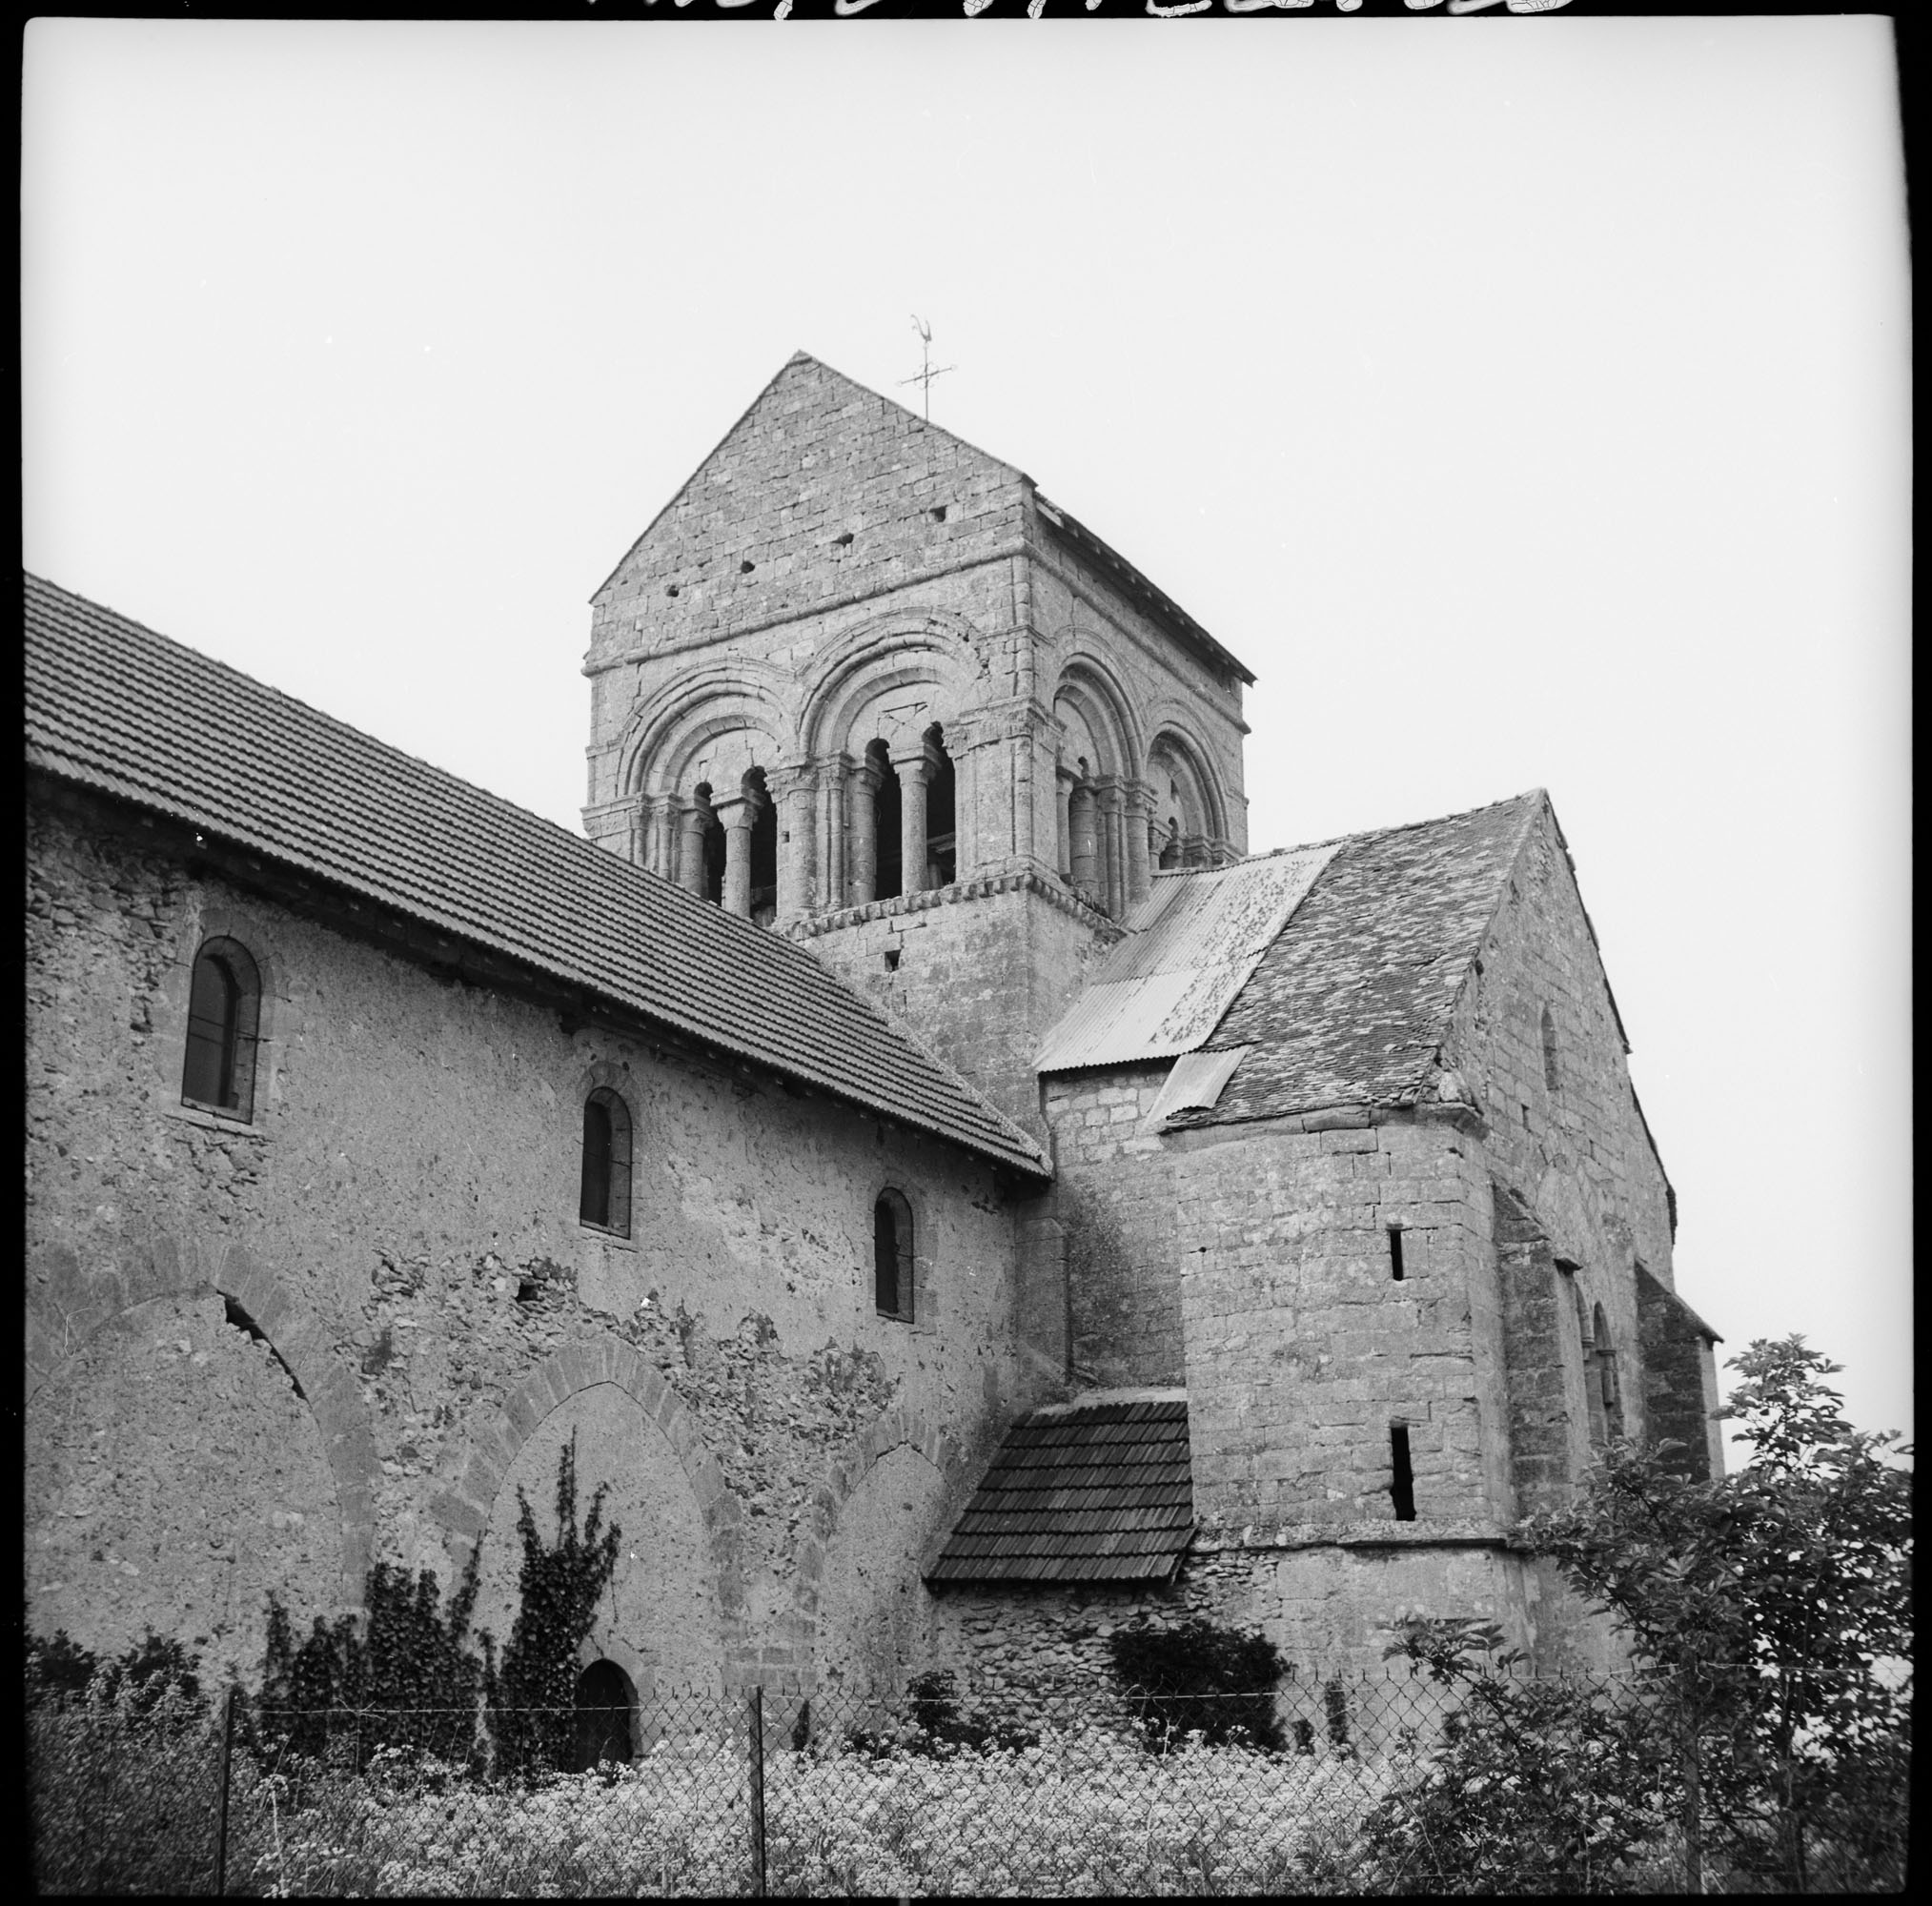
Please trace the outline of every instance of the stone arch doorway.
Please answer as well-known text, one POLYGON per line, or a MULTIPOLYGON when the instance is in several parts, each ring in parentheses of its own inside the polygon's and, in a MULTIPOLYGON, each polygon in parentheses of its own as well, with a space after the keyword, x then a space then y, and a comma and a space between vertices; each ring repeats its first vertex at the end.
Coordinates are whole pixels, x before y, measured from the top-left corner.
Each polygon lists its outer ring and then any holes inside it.
POLYGON ((628 1676, 615 1662, 601 1657, 586 1666, 576 1680, 572 1772, 587 1772, 605 1762, 628 1763, 634 1758, 636 1739, 634 1722, 636 1696, 628 1676))

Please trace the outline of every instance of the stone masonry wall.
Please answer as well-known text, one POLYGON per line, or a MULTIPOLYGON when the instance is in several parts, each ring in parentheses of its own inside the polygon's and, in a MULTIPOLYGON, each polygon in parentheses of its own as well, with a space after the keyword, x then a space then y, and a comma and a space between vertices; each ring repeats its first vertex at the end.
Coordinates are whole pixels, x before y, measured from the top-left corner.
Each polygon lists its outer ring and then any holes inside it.
MULTIPOLYGON (((1572 1311, 1604 1310, 1616 1354, 1623 1427, 1633 1436, 1646 1433, 1636 1272, 1639 1264, 1667 1289, 1672 1288, 1672 1223, 1667 1184, 1637 1110, 1611 994, 1564 847, 1546 805, 1527 841, 1455 1013, 1443 1062, 1459 1069, 1489 1123, 1484 1146, 1497 1180, 1518 1194, 1562 1265, 1572 1311)), ((1567 1322, 1565 1353, 1574 1374, 1572 1459, 1578 1470, 1590 1458, 1589 1413, 1581 1407, 1581 1339, 1573 1315, 1567 1322)))
POLYGON ((912 1438, 961 1492, 1036 1379, 1014 1349, 1014 1213, 987 1169, 963 1153, 620 1028, 579 1026, 498 989, 461 983, 204 870, 114 810, 79 801, 34 816, 30 839, 28 1357, 29 1470, 48 1483, 28 1499, 28 1590, 34 1625, 112 1646, 136 1613, 257 1671, 259 1588, 284 1583, 303 1614, 343 1606, 370 1554, 451 1574, 471 1541, 484 1537, 486 1591, 502 1612, 518 1483, 545 1518, 557 1446, 577 1427, 587 1496, 597 1463, 631 1463, 619 1488, 637 1561, 618 1612, 643 1631, 674 1603, 687 1632, 628 1635, 634 1668, 681 1676, 793 1670, 813 1646, 817 1583, 845 1496, 876 1457, 912 1438), (213 931, 239 937, 261 963, 265 992, 254 1118, 247 1126, 178 1104, 188 979, 196 947, 213 931), (594 1083, 621 1089, 636 1117, 633 1237, 622 1241, 577 1223, 580 1105, 594 1083), (904 1189, 917 1219, 917 1322, 880 1319, 870 1299, 872 1202, 887 1182, 904 1189), (164 1584, 133 1601, 107 1579, 164 1584))
POLYGON ((1208 1528, 1336 1525, 1393 1521, 1391 1425, 1407 1426, 1418 1523, 1492 1533, 1510 1516, 1502 1360, 1487 1178, 1477 1143, 1457 1120, 1369 1122, 1364 1110, 1182 1132, 1166 1140, 1172 1158, 1196 1509, 1208 1528), (1401 1228, 1404 1277, 1394 1280, 1390 1228, 1401 1228))
POLYGON ((1043 1143, 1047 1135, 1034 1063, 1042 1037, 1076 996, 1093 963, 1119 936, 1118 930, 1072 898, 1034 877, 1008 876, 877 902, 803 923, 793 931, 830 970, 1043 1143))
POLYGON ((1172 1064, 1164 1060, 1149 1065, 1117 1067, 1041 1081, 1046 1115, 1052 1131, 1056 1208, 1068 1231, 1068 1271, 1073 1366, 1080 1382, 1100 1388, 1184 1384, 1187 1374, 1181 1299, 1183 1241, 1177 1228, 1173 1160, 1146 1117, 1172 1064))

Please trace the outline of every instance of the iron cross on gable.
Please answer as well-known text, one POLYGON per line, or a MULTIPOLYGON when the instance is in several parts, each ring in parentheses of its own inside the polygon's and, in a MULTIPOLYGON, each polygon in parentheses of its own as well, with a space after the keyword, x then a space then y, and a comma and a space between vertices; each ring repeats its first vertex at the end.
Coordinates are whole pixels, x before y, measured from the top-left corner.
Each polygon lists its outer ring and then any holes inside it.
POLYGON ((931 327, 917 314, 913 314, 912 321, 922 339, 922 372, 900 381, 902 385, 916 383, 922 384, 924 417, 929 422, 929 405, 930 384, 933 379, 956 367, 931 367, 929 359, 931 327))

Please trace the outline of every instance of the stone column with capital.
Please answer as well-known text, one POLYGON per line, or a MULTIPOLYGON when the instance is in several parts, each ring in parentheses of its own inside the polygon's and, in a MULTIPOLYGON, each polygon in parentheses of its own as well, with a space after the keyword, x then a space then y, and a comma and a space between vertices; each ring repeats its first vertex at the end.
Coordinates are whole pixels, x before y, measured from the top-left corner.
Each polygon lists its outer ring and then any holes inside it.
POLYGON ((713 813, 725 831, 726 855, 722 900, 724 910, 742 917, 750 917, 751 870, 750 836, 757 810, 754 799, 742 794, 713 802, 713 813))
POLYGON ((849 763, 842 753, 815 763, 815 808, 818 875, 817 907, 824 911, 837 910, 846 904, 847 873, 848 804, 846 786, 849 763))
POLYGON ((901 890, 904 895, 927 890, 926 805, 928 761, 923 743, 916 751, 893 758, 893 767, 899 778, 901 813, 901 890))
POLYGON ((1074 784, 1069 795, 1070 879, 1074 889, 1091 903, 1099 903, 1097 816, 1095 791, 1089 783, 1082 781, 1074 784))
POLYGON ((798 763, 766 771, 766 788, 775 805, 778 836, 776 918, 779 923, 800 918, 813 910, 815 846, 814 807, 815 777, 809 763, 798 763))
POLYGON ((1125 851, 1127 881, 1127 903, 1130 907, 1146 898, 1150 888, 1152 865, 1151 826, 1155 794, 1146 783, 1134 781, 1126 789, 1125 851))
POLYGON ((870 761, 858 763, 848 781, 850 812, 849 863, 846 901, 847 905, 864 904, 874 900, 877 875, 876 809, 875 799, 881 776, 870 761))
POLYGON ((694 800, 682 806, 678 818, 678 846, 677 878, 679 884, 691 893, 702 896, 704 889, 704 837, 708 815, 702 804, 694 800))
POLYGON ((1077 777, 1073 770, 1062 765, 1056 771, 1057 842, 1055 860, 1057 869, 1063 879, 1071 881, 1073 839, 1070 807, 1071 796, 1077 777))
POLYGON ((1123 789, 1117 778, 1108 777, 1100 781, 1098 792, 1100 818, 1101 876, 1103 882, 1103 909, 1112 918, 1119 918, 1125 911, 1126 881, 1123 864, 1123 789))

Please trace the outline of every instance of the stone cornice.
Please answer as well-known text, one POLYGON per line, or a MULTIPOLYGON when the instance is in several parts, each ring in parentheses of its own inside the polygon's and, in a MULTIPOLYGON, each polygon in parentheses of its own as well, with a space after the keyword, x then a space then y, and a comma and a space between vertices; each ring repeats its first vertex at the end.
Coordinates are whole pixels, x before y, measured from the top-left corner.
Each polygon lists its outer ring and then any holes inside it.
POLYGON ((1475 1519, 1460 1519, 1428 1523, 1365 1519, 1330 1524, 1255 1523, 1240 1526, 1198 1526, 1189 1549, 1190 1555, 1248 1551, 1479 1548, 1507 1550, 1516 1546, 1506 1528, 1475 1519))
POLYGON ((1094 928, 1108 943, 1124 936, 1125 929, 1057 883, 1029 869, 968 879, 944 887, 844 908, 797 920, 779 929, 797 941, 884 918, 1013 892, 1030 892, 1061 911, 1094 928))

